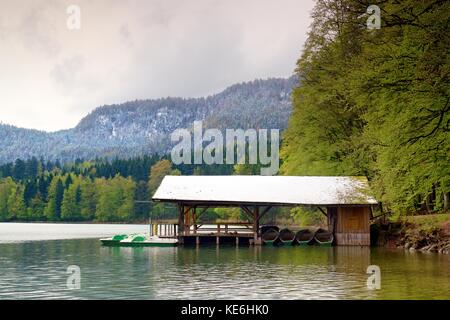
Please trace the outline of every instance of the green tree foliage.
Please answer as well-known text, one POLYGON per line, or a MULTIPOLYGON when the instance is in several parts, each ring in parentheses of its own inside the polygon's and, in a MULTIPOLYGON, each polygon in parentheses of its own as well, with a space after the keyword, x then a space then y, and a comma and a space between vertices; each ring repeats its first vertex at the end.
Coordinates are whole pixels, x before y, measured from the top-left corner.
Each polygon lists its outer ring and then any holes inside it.
POLYGON ((17 187, 11 177, 7 177, 9 178, 3 179, 0 182, 0 221, 7 221, 9 217, 8 199, 10 198, 11 194, 15 191, 17 187))
POLYGON ((382 27, 377 30, 367 30, 365 10, 374 2, 350 0, 317 0, 313 15, 313 24, 303 53, 296 66, 301 85, 293 93, 294 110, 284 137, 282 152, 283 165, 281 169, 283 174, 327 175, 368 175, 373 189, 387 209, 400 213, 418 209, 421 203, 429 204, 435 197, 434 209, 444 207, 450 188, 450 80, 450 36, 449 31, 450 3, 443 1, 380 1, 382 27))
POLYGON ((149 197, 148 185, 146 181, 139 181, 136 185, 135 199, 136 201, 134 208, 135 217, 140 219, 147 218, 151 208, 149 201, 148 203, 149 197))
POLYGON ((325 215, 320 212, 319 210, 310 208, 300 207, 295 207, 290 210, 291 216, 297 224, 304 227, 309 226, 322 226, 320 225, 326 226, 327 223, 325 215))
POLYGON ((233 174, 238 175, 259 175, 261 171, 261 169, 259 165, 241 164, 236 164, 234 167, 233 174))
POLYGON ((29 204, 27 208, 27 215, 26 219, 30 221, 43 221, 45 220, 45 216, 44 212, 45 208, 45 202, 43 201, 39 195, 37 195, 37 196, 30 200, 29 204))
POLYGON ((7 220, 11 221, 14 220, 27 220, 27 209, 25 205, 24 198, 24 187, 19 184, 16 188, 12 189, 7 201, 7 205, 8 211, 7 220))
POLYGON ((312 15, 314 19, 304 52, 296 67, 300 77, 301 86, 294 90, 293 97, 294 108, 288 129, 285 134, 283 146, 281 155, 284 161, 282 168, 282 174, 321 175, 366 174, 365 170, 356 164, 360 147, 357 139, 361 134, 364 123, 360 116, 361 111, 356 108, 347 79, 348 75, 351 70, 352 56, 361 51, 361 45, 358 41, 364 31, 358 23, 357 15, 365 12, 367 6, 354 4, 350 1, 317 1, 312 15))
POLYGON ((81 193, 79 207, 80 205, 80 213, 83 220, 93 220, 95 216, 96 208, 96 192, 95 183, 89 178, 83 178, 80 184, 81 193))
POLYGON ((181 174, 179 170, 175 169, 175 171, 172 167, 172 163, 168 160, 161 160, 151 167, 150 173, 149 184, 149 188, 152 195, 154 194, 159 186, 166 175, 179 175, 181 174))
POLYGON ((128 221, 132 220, 134 211, 134 198, 136 187, 136 183, 130 178, 126 179, 120 176, 117 176, 110 180, 102 179, 97 179, 95 182, 98 196, 95 219, 99 221, 128 221))
POLYGON ((55 176, 51 181, 48 193, 48 202, 44 211, 44 214, 49 221, 56 221, 60 219, 61 215, 61 207, 64 195, 64 187, 60 176, 55 176))
POLYGON ((122 177, 117 177, 117 188, 121 190, 121 202, 119 207, 117 211, 117 218, 121 221, 131 221, 133 217, 134 209, 134 200, 136 189, 136 184, 130 177, 126 179, 122 177))
POLYGON ((241 209, 239 208, 218 208, 214 209, 214 211, 215 215, 216 213, 218 219, 225 221, 235 222, 238 221, 245 220, 245 215, 241 213, 241 209))
POLYGON ((61 207, 61 219, 67 221, 76 221, 81 219, 81 190, 79 182, 75 181, 70 184, 68 188, 64 193, 63 199, 61 207))
POLYGON ((106 179, 102 178, 100 179, 96 179, 95 184, 97 192, 97 202, 95 218, 98 221, 111 221, 113 218, 113 213, 117 208, 118 206, 115 201, 114 194, 110 185, 106 179))
MULTIPOLYGON (((62 165, 57 160, 56 163, 39 161, 34 158, 25 161, 21 160, 0 166, 0 175, 7 178, 0 178, 0 221, 16 220, 37 221, 45 220, 50 221, 131 221, 135 219, 146 219, 151 206, 146 203, 150 198, 148 183, 151 166, 162 159, 157 156, 147 156, 124 160, 115 159, 111 163, 104 160, 86 161, 80 160, 62 165), (141 201, 138 205, 134 204, 136 200, 141 201)), ((169 174, 180 174, 179 169, 171 169, 169 174)), ((167 159, 164 163, 170 163, 167 159)))
MULTIPOLYGON (((151 167, 149 179, 148 186, 150 192, 150 196, 154 195, 154 194, 160 185, 162 181, 166 175, 181 175, 180 170, 172 168, 172 163, 168 160, 164 159, 159 161, 151 167)), ((152 218, 167 218, 168 214, 169 214, 165 208, 164 204, 160 203, 152 204, 151 213, 152 218)))

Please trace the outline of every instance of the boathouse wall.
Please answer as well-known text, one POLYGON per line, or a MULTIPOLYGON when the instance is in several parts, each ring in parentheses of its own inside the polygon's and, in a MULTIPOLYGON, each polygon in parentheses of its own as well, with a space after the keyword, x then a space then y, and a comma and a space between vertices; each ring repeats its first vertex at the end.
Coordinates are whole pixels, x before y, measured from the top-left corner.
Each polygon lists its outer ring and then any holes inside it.
POLYGON ((339 207, 335 207, 327 208, 329 230, 333 230, 336 244, 341 245, 370 246, 370 206, 341 206, 339 207))

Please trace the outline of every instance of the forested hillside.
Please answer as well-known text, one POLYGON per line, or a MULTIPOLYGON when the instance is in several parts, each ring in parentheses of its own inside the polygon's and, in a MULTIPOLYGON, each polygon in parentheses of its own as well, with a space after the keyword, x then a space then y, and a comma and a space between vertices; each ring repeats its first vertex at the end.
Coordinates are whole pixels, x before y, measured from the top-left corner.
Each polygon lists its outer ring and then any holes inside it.
POLYGON ((302 86, 295 89, 293 96, 294 109, 284 139, 282 151, 283 164, 281 173, 297 175, 367 175, 371 181, 372 188, 387 210, 397 214, 406 213, 420 209, 428 211, 448 210, 450 185, 450 1, 421 0, 392 1, 317 0, 313 15, 314 19, 304 51, 296 67, 302 86), (366 8, 377 3, 381 9, 381 29, 368 30, 366 8))
MULTIPOLYGON (((59 161, 54 162, 50 161, 40 160, 34 157, 28 160, 17 160, 13 163, 8 163, 0 166, 0 221, 75 221, 122 222, 145 221, 151 212, 154 218, 175 218, 177 214, 176 208, 169 206, 150 204, 151 195, 155 192, 165 175, 172 174, 179 175, 203 174, 228 175, 234 172, 233 165, 185 165, 173 166, 170 160, 160 156, 154 155, 127 159, 115 159, 111 161, 104 159, 97 159, 90 161, 78 160, 72 163, 63 164, 59 161)), ((210 210, 205 217, 213 220, 217 218, 228 219, 228 215, 236 212, 210 210)))
POLYGON ((51 133, 19 128, 13 126, 0 124, 0 163, 12 162, 18 159, 26 160, 33 157, 65 163, 81 159, 94 159, 98 157, 111 159, 135 157, 148 154, 164 154, 171 149, 170 135, 176 128, 190 128, 195 120, 204 120, 204 127, 225 128, 270 128, 285 129, 292 109, 290 97, 293 86, 297 83, 296 76, 286 79, 278 79, 256 80, 231 86, 222 92, 205 98, 167 98, 151 100, 139 100, 116 105, 101 106, 88 115, 74 128, 51 133))

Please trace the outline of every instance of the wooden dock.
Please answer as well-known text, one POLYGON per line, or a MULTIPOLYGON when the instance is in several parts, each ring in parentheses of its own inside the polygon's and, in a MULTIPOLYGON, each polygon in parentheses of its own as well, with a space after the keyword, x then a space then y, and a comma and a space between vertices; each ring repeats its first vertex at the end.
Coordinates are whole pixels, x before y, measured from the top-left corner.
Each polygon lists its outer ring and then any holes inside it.
POLYGON ((214 243, 218 245, 221 244, 234 244, 238 245, 243 244, 252 244, 255 236, 253 229, 253 224, 240 222, 229 222, 225 223, 205 224, 194 224, 187 227, 182 231, 180 231, 177 224, 154 223, 150 224, 154 234, 162 238, 177 238, 180 244, 194 244, 198 245, 203 244, 209 244, 214 243))

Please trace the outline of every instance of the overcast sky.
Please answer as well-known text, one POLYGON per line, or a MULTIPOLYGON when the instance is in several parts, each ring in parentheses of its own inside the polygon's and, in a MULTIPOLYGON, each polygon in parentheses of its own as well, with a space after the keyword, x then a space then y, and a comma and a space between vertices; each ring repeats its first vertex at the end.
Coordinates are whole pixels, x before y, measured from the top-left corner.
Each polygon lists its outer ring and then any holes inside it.
POLYGON ((22 127, 51 131, 73 127, 84 116, 98 106, 131 100, 171 96, 198 97, 216 93, 235 83, 252 80, 256 78, 287 77, 293 74, 295 63, 301 52, 311 20, 309 15, 313 6, 313 0, 69 0, 0 0, 0 121, 22 127), (81 10, 80 30, 70 30, 67 26, 67 20, 76 16, 67 13, 67 7, 72 4, 78 5, 81 10))

